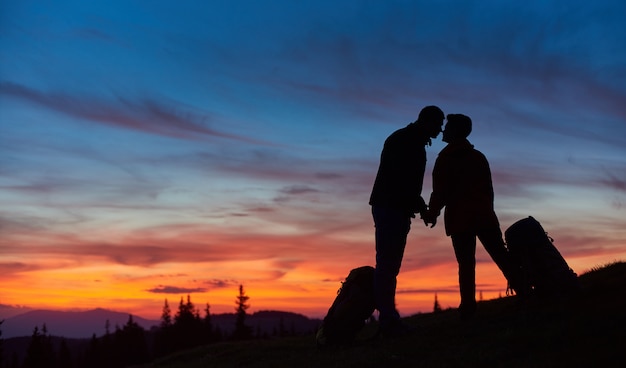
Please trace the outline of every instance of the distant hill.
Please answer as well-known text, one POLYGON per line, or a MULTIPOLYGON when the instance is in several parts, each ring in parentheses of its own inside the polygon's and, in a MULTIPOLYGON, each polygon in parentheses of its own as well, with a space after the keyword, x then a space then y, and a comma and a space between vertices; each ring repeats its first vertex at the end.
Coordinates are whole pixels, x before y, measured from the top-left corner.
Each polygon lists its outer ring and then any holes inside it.
MULTIPOLYGON (((252 328, 253 335, 259 334, 270 336, 281 335, 282 328, 282 335, 300 335, 314 332, 321 324, 321 320, 317 319, 311 319, 303 315, 295 313, 278 311, 259 311, 247 316, 245 324, 252 328)), ((236 316, 235 314, 218 314, 212 316, 212 323, 220 328, 222 332, 230 334, 234 331, 236 316)))
MULTIPOLYGON (((41 329, 44 323, 50 335, 68 338, 91 338, 95 333, 98 338, 105 334, 105 324, 108 319, 110 332, 114 333, 116 325, 120 327, 126 324, 130 314, 103 309, 95 309, 89 311, 73 312, 42 310, 30 311, 7 319, 0 327, 2 331, 2 338, 7 339, 15 337, 31 336, 35 327, 41 329)), ((310 319, 303 315, 288 312, 272 311, 259 311, 248 316, 245 323, 252 328, 253 334, 260 334, 270 336, 279 335, 287 334, 302 334, 314 331, 322 321, 315 319, 310 319)), ((222 333, 229 334, 235 329, 235 314, 217 314, 212 316, 212 323, 220 329, 222 333)), ((160 321, 146 319, 133 315, 133 320, 148 331, 154 326, 158 326, 160 321)))
POLYGON ((0 304, 0 320, 2 320, 16 316, 27 312, 32 310, 33 309, 26 306, 16 305, 12 305, 0 304))
MULTIPOLYGON (((41 329, 45 322, 48 333, 52 338, 54 349, 58 349, 63 339, 75 358, 84 354, 87 350, 94 332, 98 338, 105 334, 105 323, 109 319, 110 327, 110 333, 114 334, 116 326, 123 327, 129 319, 130 314, 102 309, 81 312, 65 312, 42 310, 34 310, 8 319, 0 326, 3 342, 3 352, 7 358, 14 358, 20 363, 26 355, 35 326, 41 329)), ((321 323, 319 319, 312 319, 296 313, 276 311, 259 311, 247 316, 246 323, 252 330, 254 336, 270 338, 291 335, 309 335, 314 332, 321 323)), ((228 336, 234 331, 236 314, 218 314, 211 316, 213 325, 220 329, 222 334, 228 336)), ((154 326, 158 326, 160 321, 144 319, 133 315, 133 320, 148 331, 154 326)))
MULTIPOLYGON (((118 312, 99 308, 93 310, 77 312, 65 311, 35 310, 31 311, 6 319, 1 327, 2 331, 2 337, 6 339, 13 337, 27 336, 31 336, 35 327, 41 328, 45 324, 49 335, 51 335, 69 338, 91 338, 95 333, 98 337, 104 335, 106 331, 105 324, 108 319, 110 327, 110 332, 113 333, 116 326, 122 326, 128 322, 129 317, 129 313, 118 312)), ((149 329, 153 326, 158 325, 159 321, 145 319, 137 316, 133 316, 133 320, 145 329, 149 329)))

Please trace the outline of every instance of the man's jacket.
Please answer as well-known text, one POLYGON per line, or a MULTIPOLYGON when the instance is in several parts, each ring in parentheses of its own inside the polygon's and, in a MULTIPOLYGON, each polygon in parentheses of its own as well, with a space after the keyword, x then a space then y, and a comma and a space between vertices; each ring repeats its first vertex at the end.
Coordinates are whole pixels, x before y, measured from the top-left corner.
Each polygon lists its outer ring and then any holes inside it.
POLYGON ((425 210, 425 203, 421 196, 422 186, 426 164, 426 155, 425 146, 429 141, 429 137, 423 135, 414 123, 413 123, 392 133, 386 140, 381 155, 379 167, 370 198, 369 205, 386 207, 402 211, 410 215, 425 210))
POLYGON ((480 229, 499 227, 498 219, 494 211, 494 196, 490 168, 486 157, 466 140, 448 144, 439 154, 433 169, 432 178, 433 191, 430 198, 429 209, 438 215, 445 206, 444 222, 447 235, 465 232, 474 232, 480 229))

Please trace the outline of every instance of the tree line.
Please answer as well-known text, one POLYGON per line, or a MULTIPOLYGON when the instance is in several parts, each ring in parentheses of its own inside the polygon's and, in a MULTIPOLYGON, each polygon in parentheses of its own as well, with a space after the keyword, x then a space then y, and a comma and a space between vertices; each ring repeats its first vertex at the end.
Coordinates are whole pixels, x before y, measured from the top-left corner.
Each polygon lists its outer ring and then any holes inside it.
MULTIPOLYGON (((250 307, 249 300, 241 284, 235 302, 235 326, 231 335, 223 331, 212 321, 209 302, 204 306, 202 312, 192 301, 189 294, 185 300, 181 297, 177 310, 173 313, 166 298, 163 306, 159 325, 147 330, 134 321, 133 316, 129 315, 128 321, 121 327, 116 325, 112 332, 108 319, 105 323, 105 334, 99 337, 95 334, 79 347, 71 348, 67 339, 50 335, 45 324, 41 327, 35 326, 29 342, 25 357, 21 360, 14 354, 8 357, 4 350, 1 327, 3 321, 0 321, 0 368, 73 368, 82 367, 105 368, 125 367, 130 365, 141 364, 177 351, 226 340, 241 340, 268 337, 259 331, 255 335, 252 328, 246 324, 247 311, 250 307)), ((284 337, 285 329, 280 325, 280 334, 284 337)))

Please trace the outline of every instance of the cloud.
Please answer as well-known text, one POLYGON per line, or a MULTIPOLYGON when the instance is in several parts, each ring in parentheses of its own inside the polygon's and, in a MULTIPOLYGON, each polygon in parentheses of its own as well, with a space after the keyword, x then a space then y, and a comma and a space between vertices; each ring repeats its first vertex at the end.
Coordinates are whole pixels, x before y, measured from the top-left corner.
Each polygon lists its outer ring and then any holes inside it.
POLYGON ((208 291, 206 288, 188 288, 172 286, 161 285, 151 289, 145 290, 152 293, 167 294, 183 294, 200 293, 208 291))
POLYGON ((2 262, 0 265, 0 275, 11 275, 16 273, 37 270, 39 267, 29 264, 25 262, 2 262))
POLYGON ((342 179, 341 178, 345 176, 343 175, 338 173, 328 172, 319 172, 315 174, 315 177, 318 178, 326 180, 342 179))
MULTIPOLYGON (((79 236, 69 233, 41 232, 30 238, 38 240, 25 241, 18 237, 6 240, 5 254, 18 255, 27 258, 36 255, 61 259, 68 257, 77 262, 83 259, 101 258, 120 265, 149 267, 163 263, 191 263, 231 261, 276 260, 278 268, 292 267, 298 259, 307 258, 328 247, 332 247, 332 243, 324 242, 315 248, 310 245, 319 239, 309 234, 283 235, 256 233, 248 231, 244 233, 237 230, 221 230, 217 227, 199 230, 196 225, 190 226, 181 226, 169 225, 156 227, 146 230, 139 230, 120 239, 98 240, 91 239, 87 236, 79 236)), ((33 266, 25 262, 3 263, 4 270, 13 272, 32 269, 33 266)), ((54 267, 63 267, 56 263, 54 267)))
POLYGON ((626 176, 623 171, 621 172, 606 172, 605 178, 599 180, 599 183, 607 188, 626 194, 626 176))
POLYGON ((41 107, 80 119, 116 127, 175 138, 190 140, 198 140, 210 138, 220 138, 250 143, 261 143, 260 141, 248 137, 235 135, 210 128, 210 122, 215 121, 215 117, 208 114, 197 114, 179 107, 159 101, 148 99, 134 101, 124 97, 119 97, 113 101, 100 98, 96 96, 80 96, 56 92, 48 93, 16 83, 4 81, 0 83, 0 94, 25 101, 41 107))
POLYGON ((206 281, 205 280, 204 284, 208 285, 209 289, 211 290, 215 289, 228 288, 234 285, 238 285, 238 282, 234 281, 235 280, 217 279, 214 279, 206 281))
POLYGON ((280 190, 281 193, 289 195, 298 195, 310 193, 316 193, 320 191, 307 185, 292 185, 294 186, 289 186, 284 188, 280 190))

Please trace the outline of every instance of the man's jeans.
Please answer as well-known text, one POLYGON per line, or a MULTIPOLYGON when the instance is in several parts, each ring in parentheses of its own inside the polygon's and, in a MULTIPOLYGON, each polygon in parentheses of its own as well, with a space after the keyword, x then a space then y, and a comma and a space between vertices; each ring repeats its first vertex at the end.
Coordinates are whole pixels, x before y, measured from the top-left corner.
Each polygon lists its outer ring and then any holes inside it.
POLYGON ((451 235, 452 242, 458 264, 458 269, 459 283, 461 298, 461 306, 467 308, 471 309, 475 308, 476 303, 475 296, 475 265, 476 237, 480 240, 486 250, 508 280, 515 280, 515 275, 512 273, 514 269, 510 263, 500 228, 492 228, 474 232, 460 233, 451 235))
POLYGON ((390 324, 398 321, 400 317, 395 305, 396 278, 399 273, 407 238, 410 228, 411 220, 411 216, 405 212, 383 207, 376 206, 372 206, 372 213, 375 225, 376 259, 376 264, 374 282, 374 289, 376 304, 380 314, 380 322, 382 326, 390 324))

